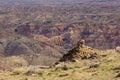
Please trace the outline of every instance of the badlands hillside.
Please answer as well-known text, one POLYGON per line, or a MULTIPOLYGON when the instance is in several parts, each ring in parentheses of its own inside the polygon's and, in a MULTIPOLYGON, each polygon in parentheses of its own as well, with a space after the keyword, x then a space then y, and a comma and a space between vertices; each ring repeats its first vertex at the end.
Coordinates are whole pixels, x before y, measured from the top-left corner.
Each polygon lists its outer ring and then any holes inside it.
POLYGON ((120 63, 119 65, 120 57, 120 1, 118 0, 76 0, 76 2, 73 0, 65 1, 67 0, 49 0, 55 2, 51 4, 48 0, 8 0, 9 1, 4 0, 0 0, 0 80, 120 80, 120 63), (41 5, 39 1, 43 2, 41 5))
POLYGON ((120 11, 120 2, 115 0, 113 1, 96 1, 85 3, 62 4, 58 5, 54 4, 54 5, 23 5, 1 5, 0 8, 0 55, 3 59, 4 63, 2 64, 7 64, 10 66, 16 66, 15 63, 19 66, 26 65, 45 65, 47 66, 52 65, 57 61, 67 52, 73 47, 74 47, 78 40, 83 39, 86 41, 86 45, 90 46, 97 49, 103 50, 110 49, 114 49, 118 46, 120 46, 120 16, 119 17, 120 11), (19 59, 17 62, 14 62, 14 58, 16 61, 16 58, 19 59), (4 59, 8 61, 10 62, 8 62, 4 61, 4 59))
POLYGON ((120 80, 120 62, 119 64, 120 58, 120 47, 117 47, 117 49, 107 50, 104 51, 92 48, 88 46, 86 46, 84 40, 80 40, 76 45, 76 46, 69 51, 60 58, 60 60, 53 65, 51 66, 27 66, 19 67, 8 69, 9 68, 5 69, 4 70, 1 66, 0 69, 0 80, 120 80))

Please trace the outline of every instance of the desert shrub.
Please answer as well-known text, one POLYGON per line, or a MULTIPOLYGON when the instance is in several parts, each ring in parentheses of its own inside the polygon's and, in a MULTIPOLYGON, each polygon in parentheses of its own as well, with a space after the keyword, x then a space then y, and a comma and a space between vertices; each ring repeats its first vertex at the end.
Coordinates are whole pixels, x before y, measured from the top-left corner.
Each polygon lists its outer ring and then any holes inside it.
POLYGON ((21 72, 15 71, 14 71, 12 75, 19 75, 20 73, 21 72))
POLYGON ((61 74, 63 75, 59 75, 59 77, 64 77, 70 75, 68 74, 61 74))
POLYGON ((14 73, 11 75, 15 75, 24 74, 28 73, 28 71, 30 71, 23 68, 15 68, 15 70, 14 68, 12 72, 14 73))
POLYGON ((25 78, 25 80, 28 80, 28 78, 25 78))
POLYGON ((51 73, 46 74, 49 76, 50 76, 53 74, 51 73))
POLYGON ((40 77, 43 77, 44 72, 43 71, 39 71, 38 74, 40 77))

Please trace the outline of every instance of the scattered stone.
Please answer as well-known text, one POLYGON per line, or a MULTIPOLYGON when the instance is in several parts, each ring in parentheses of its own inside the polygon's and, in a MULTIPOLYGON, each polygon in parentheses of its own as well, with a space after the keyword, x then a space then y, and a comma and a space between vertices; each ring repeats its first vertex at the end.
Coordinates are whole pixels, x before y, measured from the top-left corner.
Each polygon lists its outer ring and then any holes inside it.
POLYGON ((63 75, 59 75, 59 77, 64 77, 69 75, 67 74, 61 74, 63 75))
POLYGON ((35 71, 28 71, 24 74, 28 76, 36 74, 35 71))
POLYGON ((89 68, 96 68, 100 66, 100 63, 95 63, 91 64, 89 68))
POLYGON ((116 77, 120 77, 120 73, 118 73, 116 77))

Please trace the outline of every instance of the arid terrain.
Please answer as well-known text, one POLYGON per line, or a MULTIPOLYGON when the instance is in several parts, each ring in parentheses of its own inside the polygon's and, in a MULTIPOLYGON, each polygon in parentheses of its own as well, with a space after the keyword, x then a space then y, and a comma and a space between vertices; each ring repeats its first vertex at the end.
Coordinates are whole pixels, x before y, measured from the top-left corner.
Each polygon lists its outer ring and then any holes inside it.
POLYGON ((77 45, 62 57, 61 58, 58 62, 55 63, 55 65, 49 66, 28 66, 18 67, 8 70, 5 69, 0 71, 0 80, 120 80, 120 63, 119 65, 120 57, 120 53, 118 49, 106 50, 102 51, 97 49, 94 49, 90 47, 85 45, 83 46, 82 47, 80 41, 79 43, 78 41, 77 45), (80 46, 79 44, 80 43, 80 46))
POLYGON ((0 0, 0 80, 119 80, 120 74, 120 63, 119 65, 120 57, 120 1, 118 0, 75 0, 77 1, 71 0, 68 1, 64 0, 60 1, 54 0, 56 1, 38 0, 35 1, 31 0, 27 0, 24 2, 16 0, 10 0, 6 3, 4 0, 0 0), (85 40, 85 47, 83 48, 78 47, 78 43, 81 39, 85 40), (53 1, 55 3, 50 3, 53 1))

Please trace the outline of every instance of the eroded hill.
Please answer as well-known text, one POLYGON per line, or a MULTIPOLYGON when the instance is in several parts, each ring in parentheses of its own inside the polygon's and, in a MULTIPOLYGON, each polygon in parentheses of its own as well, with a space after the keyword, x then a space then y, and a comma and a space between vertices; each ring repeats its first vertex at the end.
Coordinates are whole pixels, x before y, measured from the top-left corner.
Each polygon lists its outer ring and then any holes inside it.
MULTIPOLYGON (((76 48, 74 48, 71 50, 66 54, 61 57, 60 62, 58 62, 54 65, 49 67, 45 66, 28 66, 18 67, 11 69, 7 70, 0 70, 0 79, 5 80, 15 80, 13 79, 22 80, 57 80, 77 80, 75 79, 84 80, 107 80, 105 79, 112 80, 119 80, 120 78, 120 63, 119 65, 120 58, 120 54, 117 49, 107 50, 103 51, 92 48, 82 44, 85 42, 82 40, 80 40, 76 46, 76 48), (82 55, 84 56, 81 56, 82 55)), ((2 69, 2 67, 0 67, 0 69, 2 69)), ((14 60, 14 57, 13 58, 14 60)))
MULTIPOLYGON (((92 2, 88 3, 75 3, 71 4, 53 5, 24 5, 0 6, 0 56, 6 60, 6 57, 9 60, 14 57, 19 58, 26 61, 25 64, 26 65, 32 64, 35 65, 50 65, 59 60, 61 57, 63 55, 73 47, 79 39, 83 39, 86 41, 86 45, 95 48, 104 50, 107 49, 113 49, 120 45, 120 28, 119 21, 120 15, 119 17, 120 12, 119 10, 120 6, 119 2, 114 2, 114 4, 111 2, 92 2)), ((25 65, 20 62, 18 61, 14 64, 25 65)), ((9 62, 5 62, 5 64, 8 63, 15 62, 11 61, 9 62)))

